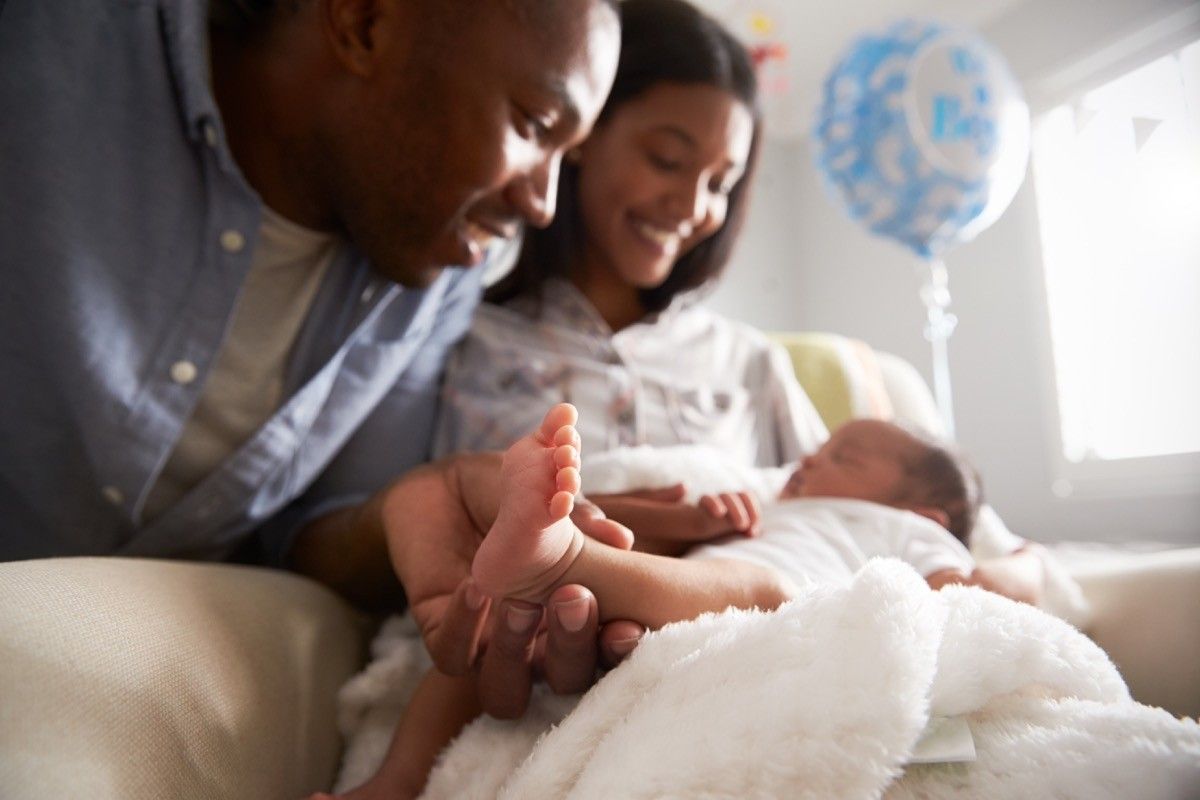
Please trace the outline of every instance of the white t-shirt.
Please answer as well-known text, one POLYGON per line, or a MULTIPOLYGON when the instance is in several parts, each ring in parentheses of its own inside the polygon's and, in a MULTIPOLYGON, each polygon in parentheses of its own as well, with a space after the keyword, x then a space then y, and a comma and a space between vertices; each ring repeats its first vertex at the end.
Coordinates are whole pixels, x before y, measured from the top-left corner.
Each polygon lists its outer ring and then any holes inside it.
POLYGON ((220 465, 274 414, 282 401, 285 368, 290 350, 324 275, 336 254, 340 241, 335 235, 306 229, 265 207, 250 267, 224 341, 207 375, 193 378, 205 380, 201 396, 144 506, 143 517, 149 521, 167 510, 220 465))
POLYGON ((730 537, 692 549, 686 558, 735 558, 775 569, 798 585, 846 581, 871 559, 877 557, 893 557, 905 561, 924 577, 944 569, 956 569, 968 574, 975 568, 973 561, 965 546, 940 525, 915 513, 861 500, 834 498, 798 498, 774 502, 763 509, 760 519, 761 535, 754 538, 730 537))
POLYGON ((534 428, 551 405, 565 401, 575 404, 581 413, 578 428, 586 455, 621 447, 703 444, 722 452, 730 461, 748 466, 775 466, 792 462, 815 450, 827 437, 825 426, 797 381, 785 349, 750 326, 727 319, 682 298, 662 312, 614 333, 585 296, 569 282, 555 278, 544 283, 541 304, 527 296, 502 306, 482 305, 471 330, 449 361, 435 453, 503 449, 534 428))

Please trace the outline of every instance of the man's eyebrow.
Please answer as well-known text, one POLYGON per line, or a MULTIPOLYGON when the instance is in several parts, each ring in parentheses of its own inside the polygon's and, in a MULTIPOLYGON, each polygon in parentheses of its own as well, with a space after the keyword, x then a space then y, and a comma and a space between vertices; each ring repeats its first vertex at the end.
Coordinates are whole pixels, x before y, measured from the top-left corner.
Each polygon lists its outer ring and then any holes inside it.
POLYGON ((560 79, 549 79, 541 85, 542 90, 552 97, 558 108, 561 122, 577 128, 581 120, 581 114, 578 107, 565 82, 560 79))

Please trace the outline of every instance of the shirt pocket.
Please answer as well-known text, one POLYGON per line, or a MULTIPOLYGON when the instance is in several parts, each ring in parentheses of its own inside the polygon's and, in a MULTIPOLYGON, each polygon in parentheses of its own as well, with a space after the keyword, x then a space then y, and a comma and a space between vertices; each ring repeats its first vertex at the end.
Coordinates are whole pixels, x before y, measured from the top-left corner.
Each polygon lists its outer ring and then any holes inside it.
POLYGON ((737 447, 741 431, 746 427, 749 393, 743 387, 714 387, 703 386, 683 389, 668 389, 667 394, 667 417, 680 443, 737 447))

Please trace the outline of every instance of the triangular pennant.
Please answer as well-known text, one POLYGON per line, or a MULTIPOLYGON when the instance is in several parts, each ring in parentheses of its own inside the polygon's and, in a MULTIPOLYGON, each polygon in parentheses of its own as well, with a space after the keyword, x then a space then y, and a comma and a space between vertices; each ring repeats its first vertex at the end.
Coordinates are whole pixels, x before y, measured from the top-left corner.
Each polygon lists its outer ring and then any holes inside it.
POLYGON ((1155 131, 1162 124, 1163 120, 1140 117, 1133 117, 1131 120, 1134 128, 1135 144, 1135 152, 1140 152, 1146 142, 1155 131))

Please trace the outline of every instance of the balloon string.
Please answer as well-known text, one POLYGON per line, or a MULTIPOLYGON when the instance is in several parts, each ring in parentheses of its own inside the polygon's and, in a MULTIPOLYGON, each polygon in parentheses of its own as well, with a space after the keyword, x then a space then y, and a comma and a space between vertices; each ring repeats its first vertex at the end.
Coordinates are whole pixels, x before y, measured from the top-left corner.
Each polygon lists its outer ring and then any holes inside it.
POLYGON ((948 284, 948 274, 944 264, 940 259, 933 258, 923 262, 924 281, 920 293, 927 310, 927 322, 924 335, 932 346, 932 362, 935 398, 949 437, 953 439, 955 432, 950 372, 948 357, 948 340, 957 325, 957 317, 948 311, 951 300, 948 284))

